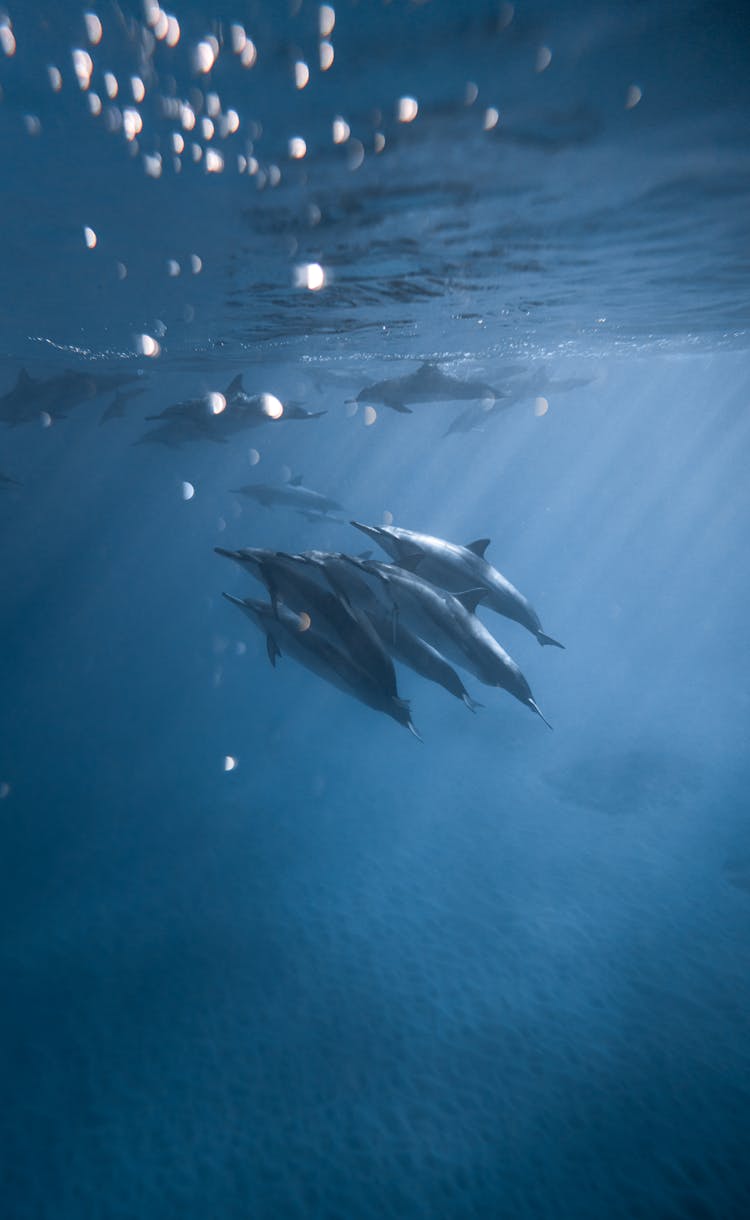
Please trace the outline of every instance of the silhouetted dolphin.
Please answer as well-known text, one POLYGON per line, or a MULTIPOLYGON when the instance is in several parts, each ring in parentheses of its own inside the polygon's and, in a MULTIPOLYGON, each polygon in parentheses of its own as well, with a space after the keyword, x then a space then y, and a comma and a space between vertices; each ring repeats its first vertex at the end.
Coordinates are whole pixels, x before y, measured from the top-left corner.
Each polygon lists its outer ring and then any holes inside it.
POLYGON ((344 648, 337 646, 313 627, 308 616, 296 613, 281 603, 275 607, 252 599, 240 599, 224 592, 225 598, 242 609, 245 613, 265 635, 269 658, 275 667, 277 657, 288 654, 304 666, 339 689, 374 709, 385 713, 419 737, 411 720, 408 702, 383 690, 367 671, 361 668, 344 648))
POLYGON ((490 539, 479 539, 464 546, 453 544, 436 537, 391 526, 373 527, 352 521, 355 527, 377 542, 398 565, 417 572, 420 577, 442 588, 455 592, 468 588, 480 588, 486 591, 482 601, 483 605, 520 624, 533 634, 541 645, 565 646, 543 632, 538 615, 527 599, 495 568, 484 557, 490 539))
POLYGON ((485 399, 493 401, 503 397, 503 393, 480 381, 464 380, 443 372, 433 363, 424 363, 414 372, 401 377, 381 381, 365 388, 358 393, 354 401, 361 403, 380 403, 402 413, 411 413, 408 403, 485 399))
POLYGON ((14 387, 0 398, 0 420, 12 426, 37 421, 40 415, 45 413, 56 419, 65 418, 65 412, 85 401, 93 399, 108 391, 138 379, 139 374, 121 374, 99 375, 87 370, 67 370, 46 379, 32 378, 25 369, 21 369, 14 387))
POLYGON ((105 409, 100 419, 100 425, 112 419, 124 417, 125 411, 125 404, 130 400, 144 393, 146 388, 124 392, 118 389, 112 401, 105 409))

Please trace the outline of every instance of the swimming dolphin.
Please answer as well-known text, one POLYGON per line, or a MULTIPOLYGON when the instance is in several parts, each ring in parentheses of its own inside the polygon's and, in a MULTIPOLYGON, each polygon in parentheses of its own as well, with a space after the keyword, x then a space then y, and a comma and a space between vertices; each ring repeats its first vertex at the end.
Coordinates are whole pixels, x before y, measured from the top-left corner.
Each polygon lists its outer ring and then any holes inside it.
POLYGON ((317 632, 348 653, 354 662, 366 671, 388 695, 397 696, 395 669, 372 625, 355 607, 346 604, 332 592, 322 572, 293 556, 260 548, 245 548, 231 552, 217 546, 216 553, 235 560, 266 587, 274 607, 282 604, 299 614, 304 613, 317 632))
POLYGON ((415 372, 399 377, 378 382, 361 390, 353 401, 360 403, 380 403, 402 413, 411 413, 410 403, 485 399, 492 402, 503 397, 503 393, 481 381, 463 380, 443 372, 434 364, 428 362, 422 364, 415 372))
POLYGON ((108 391, 137 380, 139 374, 121 374, 99 375, 87 370, 68 370, 45 379, 32 378, 25 369, 21 369, 14 387, 0 398, 0 420, 11 426, 37 421, 40 415, 45 413, 56 419, 65 418, 65 412, 85 401, 93 399, 108 391))
POLYGON ((298 475, 291 479, 284 485, 275 487, 267 484, 248 484, 234 490, 235 494, 241 494, 255 500, 264 507, 269 508, 276 506, 288 507, 309 515, 313 513, 319 516, 325 516, 334 510, 343 511, 343 507, 337 500, 302 485, 302 476, 298 475))
POLYGON ((538 615, 527 599, 495 568, 484 557, 490 539, 479 539, 464 546, 453 544, 436 537, 392 526, 374 527, 352 521, 352 525, 379 543, 396 564, 416 573, 424 579, 453 593, 468 588, 480 588, 486 591, 481 604, 520 624, 533 634, 540 644, 564 648, 561 643, 543 632, 538 615))
POLYGON ((225 598, 242 609, 249 618, 264 632, 270 662, 275 667, 277 657, 288 654, 304 666, 336 687, 374 709, 385 713, 419 737, 411 720, 408 702, 383 690, 367 671, 361 668, 346 651, 318 632, 310 623, 308 617, 298 614, 281 604, 275 607, 252 599, 240 599, 224 592, 225 598))
POLYGON ((375 630, 382 645, 392 657, 427 679, 441 685, 473 711, 481 705, 468 694, 459 676, 439 652, 400 623, 398 631, 394 634, 392 620, 392 604, 389 599, 381 603, 354 566, 349 563, 346 557, 336 553, 313 551, 287 557, 290 562, 313 567, 324 573, 336 595, 349 606, 363 612, 375 630))
POLYGON ((418 636, 433 645, 443 656, 471 672, 484 684, 503 688, 534 712, 550 727, 535 701, 527 681, 518 666, 473 613, 477 604, 487 592, 482 589, 467 590, 457 595, 442 591, 416 575, 399 567, 375 562, 350 559, 352 563, 375 578, 384 582, 393 601, 392 628, 396 639, 401 620, 418 636))

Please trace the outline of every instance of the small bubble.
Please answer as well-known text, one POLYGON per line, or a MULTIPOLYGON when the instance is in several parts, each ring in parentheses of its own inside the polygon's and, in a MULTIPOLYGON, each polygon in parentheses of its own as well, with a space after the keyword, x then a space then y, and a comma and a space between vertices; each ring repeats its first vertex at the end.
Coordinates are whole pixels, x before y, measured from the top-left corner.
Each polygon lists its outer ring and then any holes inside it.
POLYGON ((233 756, 228 755, 223 758, 223 769, 225 773, 233 771, 237 768, 238 764, 237 758, 233 756))
POLYGON ((333 64, 335 56, 334 49, 331 43, 327 41, 321 41, 319 49, 319 62, 321 71, 328 71, 333 64))
POLYGON ((101 19, 93 12, 85 12, 84 19, 88 40, 93 45, 98 45, 101 40, 103 31, 101 19))
POLYGON ((10 784, 5 781, 0 782, 0 800, 6 799, 10 795, 11 789, 10 784))
POLYGON ((196 254, 191 254, 190 258, 191 270, 195 276, 201 272, 203 264, 201 258, 196 254))
POLYGON ((188 481, 183 481, 181 485, 181 494, 183 501, 189 501, 195 496, 195 490, 194 485, 188 481))
POLYGON ((329 37, 335 26, 336 17, 334 7, 328 4, 324 4, 319 7, 318 21, 319 33, 320 37, 325 38, 329 37))
POLYGON ((310 615, 303 611, 298 614, 298 631, 301 632, 307 631, 310 627, 312 621, 310 615))
POLYGON ((535 71, 540 74, 546 70, 551 62, 552 57, 552 53, 549 47, 543 45, 538 48, 535 63, 535 71))
POLYGON ((627 109, 633 109, 640 101, 642 97, 642 91, 639 86, 633 84, 628 87, 626 96, 625 107, 627 109))
POLYGON ((50 85, 54 92, 59 92, 62 87, 62 76, 60 70, 56 67, 52 65, 47 68, 50 85))
POLYGON ((535 397, 533 411, 534 409, 534 415, 539 418, 543 416, 548 412, 549 406, 549 402, 544 396, 535 397))
POLYGON ((492 130, 498 123, 500 117, 498 110, 494 107, 490 107, 485 110, 483 121, 483 126, 484 130, 492 130))
POLYGON ((308 84, 310 75, 308 65, 303 61, 300 60, 295 62, 294 69, 295 81, 295 85, 298 90, 304 89, 308 84))
POLYGON ((43 428, 48 428, 52 425, 53 421, 52 417, 47 411, 42 411, 40 414, 40 423, 43 428))
POLYGON ((365 426, 371 426, 377 421, 377 412, 374 406, 366 406, 363 413, 364 422, 365 426))
POLYGON ((291 159, 301 159, 305 157, 307 150, 306 141, 301 137, 294 137, 289 140, 289 154, 291 159))
POLYGON ((175 277, 180 275, 181 268, 179 262, 174 259, 169 259, 166 264, 167 268, 167 272, 170 277, 175 277))
POLYGON ((325 286, 326 280, 326 276, 324 268, 319 263, 311 263, 309 264, 304 264, 295 268, 294 277, 295 286, 306 288, 311 291, 319 291, 325 286))
POLYGON ((386 509, 382 515, 382 522, 384 526, 392 526, 394 518, 392 513, 386 509))
POLYGON ((250 466, 254 466, 258 464, 260 460, 260 454, 258 450, 254 448, 251 448, 248 453, 248 458, 250 466))
POLYGON ((97 243, 97 236, 92 227, 84 226, 83 230, 85 243, 88 249, 92 249, 96 247, 97 243))

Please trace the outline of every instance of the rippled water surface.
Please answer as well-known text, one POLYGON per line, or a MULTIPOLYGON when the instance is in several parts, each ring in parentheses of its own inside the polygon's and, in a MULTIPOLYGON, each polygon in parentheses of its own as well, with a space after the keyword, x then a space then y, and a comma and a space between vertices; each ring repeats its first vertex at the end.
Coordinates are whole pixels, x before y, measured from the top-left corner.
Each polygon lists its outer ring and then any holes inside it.
MULTIPOLYGON (((748 265, 750 68, 745 10, 730 3, 547 3, 261 0, 209 5, 6 3, 0 10, 0 114, 3 313, 0 329, 0 896, 3 982, 0 1212, 11 1220, 441 1217, 739 1219, 750 1212, 748 704, 748 265), (556 649, 480 602, 478 616, 520 668, 552 732, 517 699, 460 670, 474 711, 397 661, 395 675, 421 743, 404 730, 401 705, 374 710, 294 662, 295 636, 280 651, 223 596, 263 598, 262 585, 214 550, 263 546, 275 555, 314 551, 389 559, 349 521, 421 531, 459 544, 490 538, 486 557, 527 596, 556 649)), ((318 602, 294 605, 308 640, 316 640, 318 602)), ((364 669, 362 634, 346 638, 364 669)), ((413 543, 400 560, 418 571, 413 543)))

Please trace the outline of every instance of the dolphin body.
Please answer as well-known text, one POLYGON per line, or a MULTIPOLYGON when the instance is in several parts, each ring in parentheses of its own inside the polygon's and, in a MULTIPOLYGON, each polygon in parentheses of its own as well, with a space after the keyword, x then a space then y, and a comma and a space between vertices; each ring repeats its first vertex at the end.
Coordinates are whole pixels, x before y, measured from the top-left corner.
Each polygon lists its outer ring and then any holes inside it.
POLYGON ((512 384, 505 398, 501 401, 471 404, 454 419, 443 436, 474 431, 481 431, 486 423, 496 418, 500 412, 515 404, 542 394, 555 394, 567 392, 589 385, 595 379, 588 377, 558 379, 550 378, 546 371, 528 374, 512 384))
POLYGON ((237 562, 265 586, 274 608, 282 604, 299 614, 304 614, 317 634, 327 639, 333 646, 344 649, 356 664, 365 671, 389 696, 398 697, 395 669, 370 621, 354 607, 348 605, 332 592, 322 573, 293 556, 260 548, 245 548, 234 552, 215 547, 216 552, 237 562))
POLYGON ((439 652, 400 623, 397 632, 393 631, 392 604, 388 598, 384 604, 361 576, 358 570, 345 555, 315 551, 291 557, 295 561, 315 566, 324 573, 336 595, 350 605, 357 605, 369 619, 386 651, 394 658, 428 680, 442 686, 473 711, 481 705, 470 696, 458 674, 439 652))
POLYGON ((478 380, 463 380, 445 373, 434 364, 428 362, 423 364, 414 372, 401 377, 378 382, 361 390, 354 401, 361 403, 380 403, 402 413, 411 413, 410 403, 445 401, 480 400, 496 400, 504 397, 503 393, 478 380))
MULTIPOLYGON (((178 445, 188 440, 197 441, 207 439, 224 444, 235 434, 273 422, 281 422, 285 419, 310 419, 317 418, 326 412, 309 412, 296 403, 287 404, 278 418, 270 413, 267 398, 265 394, 248 395, 243 388, 241 373, 229 383, 223 393, 224 404, 218 412, 213 406, 210 396, 206 395, 172 404, 157 414, 145 417, 149 421, 158 421, 164 426, 172 424, 182 425, 165 443, 174 443, 178 445)), ((142 439, 147 440, 152 434, 147 433, 142 439)))
POLYGON ((37 421, 40 414, 45 413, 56 419, 65 418, 65 413, 85 401, 97 398, 102 394, 138 379, 138 374, 124 374, 96 375, 90 371, 68 370, 46 379, 32 378, 25 369, 21 369, 14 387, 0 398, 0 420, 11 426, 37 421))
POLYGON ((307 619, 282 604, 274 606, 252 599, 240 599, 224 593, 225 598, 242 609, 245 613, 265 635, 269 658, 274 668, 277 657, 288 654, 312 672, 366 705, 391 717, 418 737, 411 719, 408 702, 399 698, 395 692, 386 691, 366 670, 360 667, 348 652, 314 629, 307 619))
POLYGON ((245 485, 235 490, 235 494, 241 494, 253 499, 264 507, 271 508, 276 506, 293 508, 308 515, 326 516, 333 511, 343 511, 343 506, 337 501, 302 484, 302 476, 296 476, 285 485, 277 487, 262 483, 245 485))
POLYGON ((547 724, 520 669, 475 615, 474 609, 486 592, 482 589, 467 590, 457 596, 439 589, 416 575, 394 565, 351 559, 354 564, 377 580, 384 581, 393 604, 392 628, 396 639, 402 619, 413 633, 433 645, 444 657, 472 673, 484 684, 504 689, 533 711, 547 724))
POLYGON ((374 527, 352 522, 355 527, 379 543, 396 564, 416 573, 425 580, 451 592, 459 592, 464 589, 484 589, 482 604, 503 616, 517 622, 533 634, 540 644, 564 648, 561 643, 543 632, 538 615, 527 599, 495 568, 484 558, 490 539, 479 539, 464 546, 453 544, 436 537, 396 527, 374 527))

